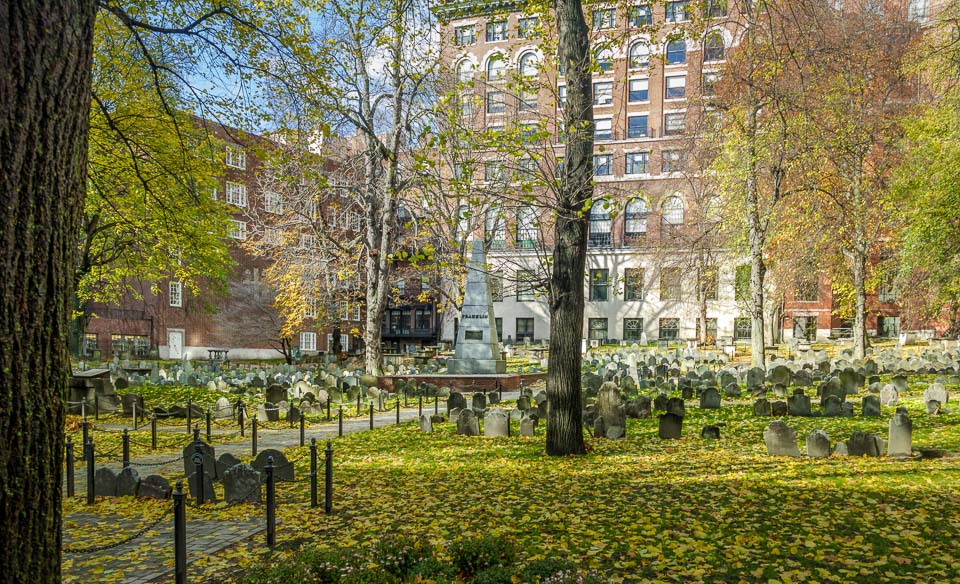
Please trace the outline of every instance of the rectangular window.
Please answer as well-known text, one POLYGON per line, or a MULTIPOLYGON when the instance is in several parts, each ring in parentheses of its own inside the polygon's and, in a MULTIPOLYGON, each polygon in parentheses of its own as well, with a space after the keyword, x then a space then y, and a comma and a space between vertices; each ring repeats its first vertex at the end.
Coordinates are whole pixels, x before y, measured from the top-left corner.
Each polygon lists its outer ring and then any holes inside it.
POLYGON ((750 317, 742 317, 734 319, 734 340, 749 340, 752 336, 752 323, 750 317))
POLYGON ((612 118, 605 118, 603 119, 595 119, 594 140, 599 141, 612 140, 612 118))
POLYGON ((604 318, 590 318, 588 321, 588 338, 591 340, 598 340, 601 344, 605 344, 608 339, 608 319, 604 318))
POLYGON ((612 104, 613 98, 613 82, 595 82, 593 85, 593 98, 594 96, 593 104, 596 106, 608 105, 612 104))
POLYGON ((704 295, 706 300, 713 301, 718 300, 719 274, 718 270, 714 268, 707 268, 705 272, 702 275, 701 285, 703 288, 704 295))
POLYGON ((169 282, 169 305, 172 307, 182 307, 182 282, 169 282))
POLYGON ((432 314, 430 309, 426 308, 416 308, 414 316, 414 329, 420 331, 429 331, 432 327, 432 314))
MULTIPOLYGON (((717 338, 718 331, 716 318, 706 318, 706 332, 707 342, 710 343, 716 340, 717 338)), ((701 324, 699 316, 696 320, 696 338, 699 339, 700 337, 701 324)))
POLYGON ((225 161, 227 166, 233 168, 242 169, 246 169, 246 154, 242 147, 238 145, 227 145, 225 161))
POLYGON ((518 19, 518 38, 526 39, 537 38, 539 37, 538 22, 538 17, 525 17, 518 19))
POLYGON ((712 72, 703 73, 702 84, 702 95, 706 97, 713 97, 716 93, 716 85, 720 78, 718 73, 712 72))
POLYGON ((316 236, 311 233, 301 233, 300 238, 300 248, 305 249, 311 249, 315 248, 316 244, 316 236))
POLYGON ((675 150, 661 152, 662 160, 662 173, 666 174, 667 173, 678 172, 682 170, 683 162, 683 155, 681 151, 675 150))
POLYGON ((264 208, 267 213, 276 214, 283 214, 283 203, 281 195, 279 193, 271 191, 264 191, 264 208))
POLYGON ((507 40, 508 36, 508 23, 505 21, 487 22, 486 29, 486 42, 498 42, 507 40))
POLYGON ((660 301, 666 300, 677 301, 681 299, 681 270, 678 268, 665 268, 661 270, 660 283, 660 301))
POLYGON ((279 245, 281 242, 281 232, 279 228, 266 227, 264 233, 264 243, 271 245, 279 245))
POLYGON ((628 138, 642 138, 647 137, 649 133, 648 124, 648 117, 647 113, 642 115, 633 115, 628 117, 628 138))
POLYGON ((661 318, 659 321, 659 340, 675 340, 679 339, 679 318, 661 318))
POLYGON ((641 341, 644 328, 644 320, 641 318, 625 318, 623 322, 623 339, 629 341, 641 341))
POLYGON ((516 246, 521 249, 532 249, 536 247, 537 241, 537 230, 536 215, 533 207, 521 207, 517 212, 516 246))
POLYGON ((247 207, 247 188, 245 183, 227 182, 226 185, 226 202, 239 207, 247 207))
POLYGON ((516 329, 517 341, 526 340, 533 341, 535 337, 534 328, 534 318, 516 318, 516 329))
POLYGON ((239 240, 245 240, 247 237, 247 222, 243 221, 233 220, 231 218, 231 227, 229 235, 231 238, 239 240))
POLYGON ((707 0, 704 6, 704 13, 707 18, 715 18, 722 17, 727 15, 727 0, 707 0))
POLYGON ((489 114, 497 114, 504 113, 506 108, 505 96, 503 92, 497 91, 492 91, 487 93, 486 97, 487 101, 486 106, 486 112, 489 114))
POLYGON ((501 275, 491 274, 490 277, 490 287, 491 301, 496 302, 503 302, 503 279, 501 275))
POLYGON ((517 270, 516 275, 515 273, 516 297, 517 301, 525 302, 534 300, 534 286, 533 282, 534 278, 534 273, 530 270, 517 270))
POLYGON ((349 319, 350 315, 350 307, 348 301, 337 301, 338 320, 345 321, 349 319))
POLYGON ((669 76, 665 78, 665 99, 681 99, 685 98, 686 92, 686 76, 681 75, 679 76, 669 76))
POLYGON ((676 135, 683 134, 685 130, 685 120, 686 116, 685 112, 673 112, 664 114, 664 135, 676 135))
POLYGON ((750 298, 751 265, 747 264, 736 266, 735 277, 735 298, 737 302, 744 303, 748 302, 750 298))
POLYGON ((535 111, 538 107, 538 94, 534 91, 522 91, 519 96, 519 101, 518 106, 520 111, 535 111))
POLYGON ((589 271, 589 301, 607 301, 609 294, 609 270, 605 269, 595 269, 589 271))
POLYGON ((567 89, 565 85, 558 85, 558 101, 561 108, 566 105, 567 97, 567 89))
POLYGON ((878 316, 877 321, 877 336, 884 338, 895 338, 899 336, 900 332, 900 317, 896 316, 878 316))
POLYGON ((305 301, 306 308, 305 317, 308 318, 316 318, 317 314, 317 299, 312 296, 308 296, 305 301))
POLYGON ((218 187, 213 187, 211 194, 212 198, 214 201, 218 200, 218 191, 219 191, 218 187))
MULTIPOLYGON (((148 337, 144 335, 131 335, 111 334, 111 347, 113 356, 128 351, 131 358, 141 358, 146 357, 149 349, 149 344, 148 337)), ((94 336, 94 348, 96 348, 96 339, 94 336)))
POLYGON ((652 10, 648 5, 630 6, 627 13, 630 27, 637 27, 646 26, 652 24, 652 10))
POLYGON ((898 294, 896 289, 893 284, 892 278, 889 276, 885 276, 881 282, 878 289, 878 301, 885 303, 894 303, 898 302, 898 294))
POLYGON ((495 182, 502 181, 504 178, 503 164, 498 161, 494 162, 486 162, 484 165, 484 179, 488 182, 495 182))
POLYGON ((599 155, 594 155, 593 162, 594 176, 608 176, 612 175, 612 155, 608 154, 603 154, 599 155))
POLYGON ((643 301, 645 271, 641 268, 626 268, 624 272, 624 300, 629 301, 643 301))
POLYGON ((472 94, 466 94, 460 97, 460 110, 462 118, 472 118, 475 113, 475 109, 474 105, 475 101, 475 96, 472 94))
POLYGON ((630 103, 641 102, 645 102, 649 101, 649 79, 630 79, 628 87, 628 98, 630 103))
POLYGON ((300 347, 301 351, 316 351, 316 346, 317 334, 314 332, 301 332, 300 337, 300 347))
POLYGON ((626 163, 626 174, 630 175, 641 174, 647 174, 648 172, 649 153, 645 152, 640 153, 628 153, 625 155, 626 163))
POLYGON ((596 31, 615 28, 616 22, 616 12, 614 8, 603 8, 601 9, 594 9, 592 12, 592 29, 596 31))
POLYGON ((466 26, 455 27, 455 42, 456 46, 470 46, 476 44, 476 29, 475 25, 470 25, 466 26))
POLYGON ((679 1, 668 1, 666 4, 665 18, 667 22, 682 22, 688 20, 688 10, 689 0, 681 0, 679 1))

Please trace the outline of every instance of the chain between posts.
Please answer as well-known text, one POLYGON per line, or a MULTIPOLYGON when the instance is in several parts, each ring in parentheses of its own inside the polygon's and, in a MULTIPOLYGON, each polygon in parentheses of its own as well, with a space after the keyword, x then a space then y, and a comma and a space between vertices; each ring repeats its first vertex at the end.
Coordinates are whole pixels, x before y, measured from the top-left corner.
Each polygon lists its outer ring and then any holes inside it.
POLYGON ((82 548, 64 547, 63 553, 69 555, 77 555, 100 552, 112 549, 129 543, 145 534, 154 528, 172 512, 173 508, 169 507, 161 516, 132 535, 116 542, 82 548))

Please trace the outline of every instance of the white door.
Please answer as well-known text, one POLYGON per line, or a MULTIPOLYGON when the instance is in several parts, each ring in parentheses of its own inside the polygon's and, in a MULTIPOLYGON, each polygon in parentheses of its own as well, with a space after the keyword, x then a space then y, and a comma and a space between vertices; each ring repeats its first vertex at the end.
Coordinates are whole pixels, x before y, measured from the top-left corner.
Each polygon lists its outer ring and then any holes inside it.
POLYGON ((183 356, 183 342, 184 332, 181 330, 168 330, 168 335, 169 359, 181 359, 183 356))

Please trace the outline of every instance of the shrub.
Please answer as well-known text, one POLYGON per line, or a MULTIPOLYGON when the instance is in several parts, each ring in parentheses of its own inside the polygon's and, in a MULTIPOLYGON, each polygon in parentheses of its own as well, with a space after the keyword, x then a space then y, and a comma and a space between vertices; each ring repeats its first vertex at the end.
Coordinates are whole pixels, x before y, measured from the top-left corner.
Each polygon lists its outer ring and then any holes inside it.
POLYGON ((401 581, 394 576, 384 571, 376 569, 365 569, 351 572, 342 576, 339 581, 340 584, 397 584, 401 581))
POLYGON ((484 569, 476 573, 472 581, 475 584, 511 584, 512 580, 512 570, 505 567, 498 566, 484 569))
POLYGON ((520 574, 521 580, 524 584, 536 584, 541 582, 550 577, 562 572, 572 572, 576 570, 577 564, 569 560, 550 558, 540 560, 536 560, 527 564, 520 574))
POLYGON ((309 575, 304 565, 297 562, 291 562, 291 563, 279 566, 262 566, 254 568, 246 573, 238 582, 241 584, 304 584, 315 581, 309 575))
POLYGON ((593 572, 589 572, 572 570, 567 570, 545 578, 541 584, 604 584, 605 580, 599 575, 593 572))
POLYGON ((513 565, 516 559, 516 545, 512 540, 492 535, 465 539, 456 542, 451 546, 450 553, 454 566, 464 575, 469 577, 476 574, 483 569, 498 566, 505 567, 513 565))
POLYGON ((408 577, 414 581, 418 581, 432 580, 436 582, 441 582, 452 581, 456 578, 457 572, 453 565, 439 560, 433 557, 429 557, 422 560, 409 571, 408 577))
POLYGON ((303 551, 299 556, 300 561, 307 566, 313 578, 312 582, 323 584, 338 584, 341 580, 341 575, 347 571, 352 562, 349 557, 345 558, 343 554, 330 550, 321 550, 313 548, 303 551))
POLYGON ((391 535, 383 538, 374 545, 372 554, 374 562, 383 570, 398 577, 404 577, 408 575, 414 566, 426 559, 432 557, 433 550, 430 544, 419 539, 400 535, 391 535))

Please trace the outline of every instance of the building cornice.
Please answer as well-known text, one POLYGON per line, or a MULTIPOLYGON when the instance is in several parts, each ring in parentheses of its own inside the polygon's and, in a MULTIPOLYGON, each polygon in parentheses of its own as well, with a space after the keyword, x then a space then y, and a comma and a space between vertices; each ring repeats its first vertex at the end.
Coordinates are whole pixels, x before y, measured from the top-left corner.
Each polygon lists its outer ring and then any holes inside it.
POLYGON ((515 12, 526 6, 526 0, 439 0, 431 7, 434 13, 444 24, 458 19, 506 12, 515 12))

